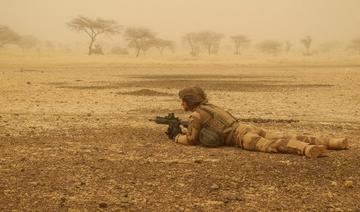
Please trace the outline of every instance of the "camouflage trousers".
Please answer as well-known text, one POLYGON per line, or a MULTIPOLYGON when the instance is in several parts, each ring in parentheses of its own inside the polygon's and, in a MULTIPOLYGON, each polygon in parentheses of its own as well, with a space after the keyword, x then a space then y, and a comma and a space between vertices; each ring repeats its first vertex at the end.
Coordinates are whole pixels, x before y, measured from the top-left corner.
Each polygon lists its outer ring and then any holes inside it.
POLYGON ((338 139, 324 136, 320 137, 309 136, 303 135, 298 135, 284 136, 272 135, 260 128, 250 125, 239 123, 238 127, 235 130, 233 136, 232 144, 239 147, 247 150, 264 152, 275 153, 288 153, 301 155, 305 155, 305 149, 310 145, 324 145, 328 149, 346 149, 348 146, 347 140, 344 138, 340 138, 338 139))

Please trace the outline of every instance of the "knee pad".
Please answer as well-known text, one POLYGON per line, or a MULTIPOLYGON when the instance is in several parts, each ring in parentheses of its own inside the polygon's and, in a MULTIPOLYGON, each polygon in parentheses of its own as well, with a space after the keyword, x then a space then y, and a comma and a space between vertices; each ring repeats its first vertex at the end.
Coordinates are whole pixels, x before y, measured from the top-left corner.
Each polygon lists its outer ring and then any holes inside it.
POLYGON ((249 125, 243 124, 239 124, 238 128, 237 129, 237 133, 242 136, 246 134, 251 131, 251 126, 249 125))
POLYGON ((247 133, 243 136, 242 141, 243 144, 243 148, 247 150, 256 150, 256 145, 258 141, 261 137, 258 135, 254 133, 247 133))

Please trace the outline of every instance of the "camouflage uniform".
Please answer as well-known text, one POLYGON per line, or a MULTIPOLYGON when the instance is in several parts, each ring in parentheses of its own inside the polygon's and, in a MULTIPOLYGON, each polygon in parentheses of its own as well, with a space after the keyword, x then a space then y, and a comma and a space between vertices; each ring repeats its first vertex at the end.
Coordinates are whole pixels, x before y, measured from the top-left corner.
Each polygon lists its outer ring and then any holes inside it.
POLYGON ((186 134, 180 134, 175 137, 175 142, 183 144, 192 145, 204 144, 204 140, 205 140, 205 146, 222 146, 220 145, 236 146, 246 150, 275 153, 289 153, 301 155, 305 155, 309 157, 317 157, 324 153, 328 149, 344 149, 348 147, 346 138, 342 138, 338 139, 325 137, 293 136, 275 136, 271 135, 260 128, 251 125, 238 122, 232 115, 221 108, 211 104, 208 104, 205 93, 199 88, 187 88, 179 92, 180 99, 187 95, 199 102, 198 106, 192 109, 192 112, 189 118, 189 125, 186 134), (215 135, 217 142, 210 144, 203 138, 207 136, 202 136, 203 129, 208 129, 208 131, 217 133, 215 135))

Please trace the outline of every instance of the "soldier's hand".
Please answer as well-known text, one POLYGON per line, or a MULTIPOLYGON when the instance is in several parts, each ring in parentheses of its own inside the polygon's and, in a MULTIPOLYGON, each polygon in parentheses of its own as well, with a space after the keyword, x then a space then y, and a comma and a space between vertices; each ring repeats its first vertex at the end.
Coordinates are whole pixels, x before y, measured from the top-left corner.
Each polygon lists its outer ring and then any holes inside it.
POLYGON ((178 127, 169 126, 166 133, 171 140, 173 140, 177 135, 181 133, 181 129, 182 128, 178 127))

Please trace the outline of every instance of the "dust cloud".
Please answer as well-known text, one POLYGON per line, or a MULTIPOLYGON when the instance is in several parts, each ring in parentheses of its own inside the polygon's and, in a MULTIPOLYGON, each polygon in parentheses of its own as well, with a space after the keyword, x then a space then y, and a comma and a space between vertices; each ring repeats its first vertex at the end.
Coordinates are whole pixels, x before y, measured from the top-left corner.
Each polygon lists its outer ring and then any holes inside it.
POLYGON ((359 1, 355 0, 339 1, 341 0, 293 1, 281 0, 273 1, 261 0, 243 1, 229 0, 220 2, 213 0, 199 0, 195 1, 185 0, 156 0, 152 1, 140 0, 131 1, 127 0, 110 0, 103 2, 93 0, 61 1, 55 1, 38 0, 34 1, 4 0, 0 2, 0 25, 8 26, 20 35, 31 35, 44 42, 49 41, 59 46, 66 46, 70 49, 87 47, 88 39, 85 34, 73 32, 65 25, 74 18, 80 15, 91 18, 100 18, 108 20, 114 20, 125 28, 116 36, 98 38, 98 43, 109 50, 114 46, 126 47, 127 43, 124 37, 124 30, 128 27, 144 27, 152 30, 158 38, 175 41, 178 53, 182 49, 188 52, 182 40, 183 36, 187 33, 202 31, 209 31, 222 34, 221 51, 232 53, 234 47, 230 37, 239 34, 246 36, 250 41, 253 48, 262 42, 268 40, 277 41, 283 45, 288 40, 294 48, 301 49, 302 45, 299 41, 306 36, 311 36, 313 40, 313 45, 317 47, 317 51, 339 51, 348 48, 352 40, 360 36, 360 30, 358 26, 360 22, 359 1))
MULTIPOLYGON (((0 211, 234 211, 360 211, 360 23, 360 0, 115 0, 51 0, 0 0, 0 211), (245 150, 236 146, 209 148, 198 146, 183 146, 171 141, 165 133, 167 126, 150 122, 156 117, 173 113, 182 120, 187 120, 190 114, 184 111, 178 96, 179 90, 189 86, 199 86, 204 89, 210 102, 227 110, 242 123, 260 127, 262 135, 298 139, 295 135, 328 136, 338 142, 349 142, 350 148, 346 150, 330 151, 323 157, 308 159, 304 155, 265 153, 245 150)), ((260 139, 256 146, 263 143, 267 138, 260 139)))

